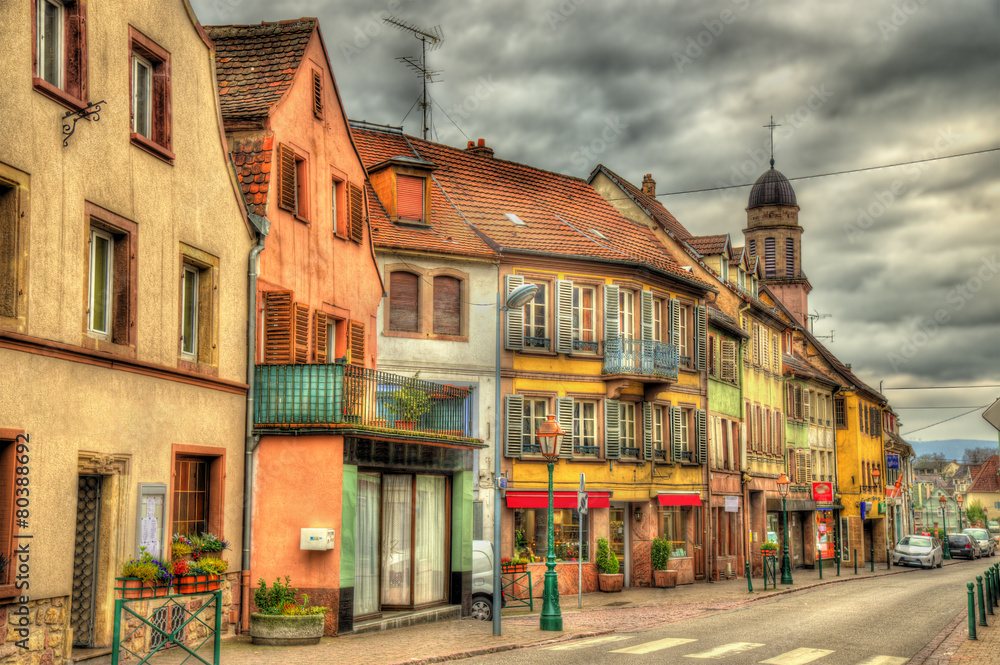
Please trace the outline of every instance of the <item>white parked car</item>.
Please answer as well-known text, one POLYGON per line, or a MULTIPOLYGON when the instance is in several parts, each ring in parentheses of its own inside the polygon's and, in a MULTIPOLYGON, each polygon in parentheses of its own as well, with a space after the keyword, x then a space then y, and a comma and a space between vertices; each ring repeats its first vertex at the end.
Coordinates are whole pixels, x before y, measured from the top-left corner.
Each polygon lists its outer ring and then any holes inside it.
MULTIPOLYGON (((473 582, 471 618, 490 621, 493 617, 493 553, 492 544, 488 541, 474 540, 472 548, 473 552, 473 582)), ((505 596, 501 589, 501 607, 505 606, 506 602, 505 596)))
POLYGON ((892 552, 892 565, 912 565, 924 568, 936 566, 941 569, 943 562, 943 549, 940 541, 934 537, 913 534, 902 537, 892 552))
POLYGON ((962 533, 969 535, 976 539, 979 543, 982 552, 982 556, 993 556, 995 553, 996 542, 990 537, 989 533, 986 529, 971 527, 963 530, 962 533))

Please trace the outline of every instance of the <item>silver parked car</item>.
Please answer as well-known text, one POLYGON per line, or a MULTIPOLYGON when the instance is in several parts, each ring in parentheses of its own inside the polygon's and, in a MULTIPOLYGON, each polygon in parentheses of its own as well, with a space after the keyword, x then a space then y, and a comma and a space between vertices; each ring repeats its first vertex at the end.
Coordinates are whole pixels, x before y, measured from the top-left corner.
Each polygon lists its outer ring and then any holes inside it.
POLYGON ((986 529, 971 527, 963 530, 962 533, 969 535, 978 541, 982 552, 982 556, 993 556, 995 553, 995 541, 990 537, 989 533, 986 529))
POLYGON ((943 552, 941 542, 935 537, 911 534, 903 537, 897 544, 892 553, 892 565, 910 565, 924 567, 932 567, 936 566, 940 569, 943 564, 943 552))
MULTIPOLYGON (((474 540, 472 545, 473 561, 472 602, 471 615, 472 619, 492 620, 493 616, 493 552, 492 545, 489 541, 474 540)), ((505 606, 505 598, 501 589, 501 607, 505 606)))

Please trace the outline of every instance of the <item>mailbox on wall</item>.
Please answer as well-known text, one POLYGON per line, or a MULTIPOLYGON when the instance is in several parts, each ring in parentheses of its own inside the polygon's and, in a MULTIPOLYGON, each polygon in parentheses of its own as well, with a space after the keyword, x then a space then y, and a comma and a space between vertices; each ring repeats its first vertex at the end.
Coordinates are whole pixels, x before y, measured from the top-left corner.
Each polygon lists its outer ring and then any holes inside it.
POLYGON ((302 528, 300 535, 300 550, 333 550, 335 543, 335 530, 326 528, 302 528))

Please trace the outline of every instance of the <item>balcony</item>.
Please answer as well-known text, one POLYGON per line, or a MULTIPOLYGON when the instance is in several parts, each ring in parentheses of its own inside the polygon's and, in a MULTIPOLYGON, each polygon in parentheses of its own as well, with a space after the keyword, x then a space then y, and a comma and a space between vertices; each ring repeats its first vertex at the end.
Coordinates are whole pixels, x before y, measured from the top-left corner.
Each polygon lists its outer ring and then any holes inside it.
POLYGON ((603 375, 610 375, 649 377, 661 380, 677 380, 678 360, 677 347, 667 343, 648 340, 624 339, 616 339, 603 342, 603 375))
POLYGON ((473 439, 471 389, 431 382, 342 363, 316 365, 257 365, 255 371, 254 421, 258 429, 300 429, 319 428, 364 429, 431 438, 473 439))

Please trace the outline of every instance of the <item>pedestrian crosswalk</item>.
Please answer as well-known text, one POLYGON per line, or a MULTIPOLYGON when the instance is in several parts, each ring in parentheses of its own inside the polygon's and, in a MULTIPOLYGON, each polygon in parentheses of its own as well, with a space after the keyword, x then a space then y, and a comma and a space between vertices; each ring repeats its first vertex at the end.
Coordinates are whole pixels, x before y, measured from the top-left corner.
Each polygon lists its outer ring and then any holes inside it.
MULTIPOLYGON (((608 635, 559 644, 543 648, 547 650, 562 651, 580 650, 597 647, 607 646, 609 654, 640 655, 654 654, 670 649, 677 649, 687 646, 688 653, 674 653, 685 658, 708 660, 724 660, 731 656, 747 653, 768 646, 764 643, 742 642, 734 642, 713 646, 696 644, 700 640, 688 638, 664 638, 622 648, 613 648, 615 643, 632 637, 627 635, 608 635)), ((804 647, 800 647, 756 662, 762 665, 807 665, 815 662, 822 665, 821 659, 836 652, 832 650, 804 647)), ((909 658, 886 655, 873 655, 855 665, 902 665, 908 662, 909 658)))

